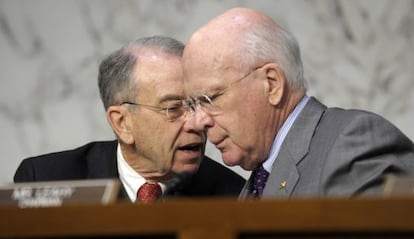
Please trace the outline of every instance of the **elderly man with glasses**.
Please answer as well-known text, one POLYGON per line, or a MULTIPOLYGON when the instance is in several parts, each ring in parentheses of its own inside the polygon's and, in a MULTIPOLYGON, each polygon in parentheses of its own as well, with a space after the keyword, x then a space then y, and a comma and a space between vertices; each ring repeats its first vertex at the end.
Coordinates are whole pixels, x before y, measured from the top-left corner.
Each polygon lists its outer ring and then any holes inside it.
POLYGON ((215 17, 191 36, 184 51, 183 60, 186 92, 191 96, 193 115, 190 126, 199 132, 207 131, 207 138, 221 151, 223 161, 229 166, 238 165, 253 172, 241 193, 241 197, 286 197, 377 195, 381 193, 386 174, 414 173, 414 145, 407 137, 388 121, 375 114, 358 110, 345 110, 337 108, 328 108, 313 97, 308 96, 303 71, 299 47, 294 37, 266 15, 252 9, 235 8, 215 17))
POLYGON ((24 159, 17 170, 14 178, 15 182, 110 178, 118 177, 122 183, 121 197, 136 201, 140 186, 149 183, 158 187, 157 191, 166 191, 165 183, 178 174, 186 172, 192 175, 181 187, 168 193, 179 196, 205 196, 238 195, 245 181, 242 177, 204 155, 206 137, 203 131, 195 132, 187 123, 189 108, 184 89, 181 57, 184 47, 182 43, 167 37, 155 36, 134 41, 111 54, 100 63, 98 85, 108 121, 116 136, 117 141, 92 142, 76 149, 24 159))

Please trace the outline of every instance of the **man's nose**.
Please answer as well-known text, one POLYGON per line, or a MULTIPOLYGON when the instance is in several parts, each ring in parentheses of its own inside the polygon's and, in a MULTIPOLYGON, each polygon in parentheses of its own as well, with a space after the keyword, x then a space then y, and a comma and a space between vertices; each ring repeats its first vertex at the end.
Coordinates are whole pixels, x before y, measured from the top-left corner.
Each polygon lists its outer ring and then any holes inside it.
POLYGON ((200 106, 198 105, 193 108, 191 112, 188 113, 186 117, 184 126, 187 131, 204 132, 208 130, 208 128, 210 128, 214 126, 214 118, 209 114, 202 110, 200 106))

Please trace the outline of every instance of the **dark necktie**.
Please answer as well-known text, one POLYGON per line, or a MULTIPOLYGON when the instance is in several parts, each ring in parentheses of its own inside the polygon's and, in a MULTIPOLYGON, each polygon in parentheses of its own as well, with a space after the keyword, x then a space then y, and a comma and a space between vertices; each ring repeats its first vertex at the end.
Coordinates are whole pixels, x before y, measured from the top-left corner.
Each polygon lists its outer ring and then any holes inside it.
POLYGON ((267 179, 269 175, 269 172, 268 172, 264 169, 262 165, 257 169, 255 170, 253 178, 253 182, 252 189, 250 195, 250 197, 259 197, 262 195, 267 179))
POLYGON ((137 193, 137 201, 143 202, 144 203, 157 201, 156 200, 161 196, 162 192, 160 185, 158 183, 154 183, 146 182, 140 187, 137 193))

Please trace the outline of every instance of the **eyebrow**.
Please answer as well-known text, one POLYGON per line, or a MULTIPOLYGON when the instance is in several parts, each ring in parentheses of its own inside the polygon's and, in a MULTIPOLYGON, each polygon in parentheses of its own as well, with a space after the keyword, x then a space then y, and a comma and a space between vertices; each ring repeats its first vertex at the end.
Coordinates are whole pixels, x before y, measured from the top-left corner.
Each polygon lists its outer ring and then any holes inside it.
POLYGON ((211 95, 223 93, 227 88, 227 86, 225 85, 217 85, 215 86, 214 86, 210 88, 204 90, 201 94, 206 95, 210 95, 211 97, 211 95))
POLYGON ((159 103, 162 103, 170 101, 174 101, 183 100, 185 97, 181 95, 173 94, 166 94, 168 95, 164 95, 159 101, 159 103))

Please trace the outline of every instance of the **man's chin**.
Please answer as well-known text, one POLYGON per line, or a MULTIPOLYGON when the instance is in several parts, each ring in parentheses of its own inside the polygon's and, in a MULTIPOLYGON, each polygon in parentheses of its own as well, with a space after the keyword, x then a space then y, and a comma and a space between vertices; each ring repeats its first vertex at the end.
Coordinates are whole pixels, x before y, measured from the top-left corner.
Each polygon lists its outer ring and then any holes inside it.
POLYGON ((236 154, 230 154, 230 152, 226 151, 228 152, 222 153, 222 157, 223 163, 227 166, 231 166, 229 167, 236 166, 241 166, 242 168, 247 167, 245 168, 249 168, 249 166, 245 165, 243 161, 244 161, 242 157, 240 155, 236 154))
POLYGON ((199 160, 198 162, 193 163, 189 163, 173 167, 173 171, 174 173, 178 173, 187 172, 192 174, 197 172, 199 168, 200 164, 199 160))

